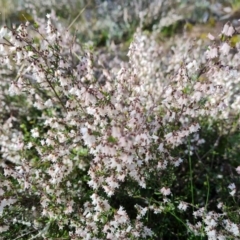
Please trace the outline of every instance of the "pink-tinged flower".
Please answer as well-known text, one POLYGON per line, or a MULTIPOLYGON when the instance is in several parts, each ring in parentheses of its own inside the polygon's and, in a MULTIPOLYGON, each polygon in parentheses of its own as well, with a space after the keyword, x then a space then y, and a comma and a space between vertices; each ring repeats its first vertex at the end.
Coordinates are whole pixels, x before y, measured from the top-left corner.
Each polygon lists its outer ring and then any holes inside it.
POLYGON ((128 216, 126 212, 121 205, 119 209, 117 212, 117 213, 114 218, 115 218, 116 223, 120 224, 125 223, 127 223, 129 220, 128 216))
POLYGON ((209 59, 213 59, 218 57, 218 49, 215 47, 209 47, 209 48, 206 52, 206 57, 209 59))
POLYGON ((0 233, 8 231, 9 227, 10 226, 3 225, 5 226, 1 226, 0 229, 0 233))
POLYGON ((239 165, 236 169, 237 173, 240 174, 240 167, 239 165))
POLYGON ((235 30, 233 26, 228 22, 224 25, 222 32, 222 34, 224 34, 226 36, 230 37, 234 34, 235 30))
POLYGON ((166 188, 164 187, 160 190, 163 195, 166 196, 171 194, 171 192, 170 188, 166 188))
POLYGON ((227 55, 229 52, 231 48, 229 45, 230 44, 227 44, 226 42, 224 43, 223 44, 220 48, 220 51, 224 54, 222 55, 227 55))
POLYGON ((215 38, 212 34, 208 33, 208 35, 207 35, 210 40, 215 40, 215 38))

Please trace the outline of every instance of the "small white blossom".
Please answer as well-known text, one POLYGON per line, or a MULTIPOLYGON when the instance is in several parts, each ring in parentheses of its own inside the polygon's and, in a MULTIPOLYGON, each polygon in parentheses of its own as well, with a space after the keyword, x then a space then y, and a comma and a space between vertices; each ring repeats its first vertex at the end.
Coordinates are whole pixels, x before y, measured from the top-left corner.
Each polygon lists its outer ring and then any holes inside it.
POLYGON ((217 208, 221 209, 223 207, 223 203, 221 201, 219 204, 218 202, 217 208))
POLYGON ((228 21, 224 26, 222 31, 222 35, 223 34, 226 36, 230 37, 234 34, 235 30, 233 26, 228 21))
POLYGON ((231 190, 230 195, 234 196, 236 192, 236 187, 234 183, 232 183, 227 187, 231 190))
POLYGON ((236 169, 237 173, 240 174, 240 167, 239 165, 236 169))
POLYGON ((215 40, 215 38, 211 33, 207 33, 209 34, 207 35, 210 40, 215 40))
POLYGON ((220 47, 220 51, 224 54, 222 55, 227 55, 229 52, 231 48, 228 43, 224 42, 226 43, 222 43, 224 44, 220 47))
POLYGON ((31 130, 32 137, 34 138, 38 138, 39 137, 39 133, 37 128, 35 128, 31 130))
POLYGON ((171 194, 171 192, 170 188, 169 188, 164 187, 160 190, 163 195, 166 196, 171 194))
POLYGON ((10 87, 9 90, 9 94, 10 96, 17 95, 21 94, 21 92, 18 86, 16 86, 18 85, 14 83, 14 82, 12 82, 10 87))
POLYGON ((178 209, 181 210, 186 211, 186 210, 188 206, 185 202, 180 202, 179 206, 178 204, 178 209))
POLYGON ((7 32, 7 28, 6 27, 2 27, 0 30, 0 39, 1 39, 5 36, 7 32))
POLYGON ((229 220, 225 220, 223 221, 225 224, 226 231, 227 230, 232 233, 235 235, 233 236, 239 236, 239 230, 238 226, 234 223, 233 223, 229 220))
POLYGON ((206 55, 208 59, 213 59, 218 57, 218 49, 215 47, 208 47, 210 48, 206 51, 206 55))
POLYGON ((47 107, 52 107, 53 105, 52 101, 53 100, 49 99, 43 104, 47 107))

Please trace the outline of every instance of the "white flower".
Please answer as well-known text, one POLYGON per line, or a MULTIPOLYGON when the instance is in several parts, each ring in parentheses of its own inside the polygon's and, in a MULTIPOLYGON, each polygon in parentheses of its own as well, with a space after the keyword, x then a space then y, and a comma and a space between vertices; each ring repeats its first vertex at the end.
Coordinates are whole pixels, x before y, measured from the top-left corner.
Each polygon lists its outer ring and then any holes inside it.
POLYGON ((166 188, 164 187, 160 190, 163 195, 166 196, 171 194, 171 192, 170 188, 166 188))
POLYGON ((240 167, 239 165, 236 169, 237 173, 240 174, 240 167))
POLYGON ((0 196, 4 196, 2 195, 6 192, 1 188, 0 189, 0 196))
POLYGON ((21 92, 17 85, 16 84, 12 82, 10 87, 8 91, 10 96, 17 95, 21 94, 21 92))
POLYGON ((232 223, 231 227, 231 231, 235 236, 239 236, 239 230, 237 225, 233 223, 232 223))
POLYGON ((226 238, 226 237, 222 235, 218 235, 217 239, 220 240, 225 240, 226 238))
POLYGON ((178 204, 178 209, 181 210, 186 211, 186 210, 188 206, 185 202, 180 202, 179 206, 178 204))
POLYGON ((178 160, 174 162, 174 166, 177 167, 183 162, 183 159, 179 158, 178 159, 178 160))
POLYGON ((35 128, 31 130, 32 137, 35 138, 39 137, 39 133, 37 128, 35 128))
POLYGON ((9 227, 10 226, 3 225, 5 226, 1 226, 0 229, 0 233, 7 231, 8 231, 9 227))
POLYGON ((53 105, 52 101, 53 100, 49 99, 43 104, 47 107, 52 107, 53 105))
POLYGON ((217 57, 218 57, 218 51, 216 47, 211 48, 213 47, 209 47, 209 48, 206 52, 206 57, 209 59, 213 59, 217 57))
POLYGON ((161 152, 164 152, 164 147, 163 143, 160 143, 157 149, 161 152))
POLYGON ((215 38, 212 34, 208 33, 208 35, 207 35, 210 40, 215 40, 215 38))
POLYGON ((228 22, 224 25, 222 32, 222 34, 224 34, 226 36, 231 37, 234 33, 235 31, 232 25, 228 22))
POLYGON ((206 231, 207 234, 209 238, 207 239, 213 239, 211 240, 216 239, 216 230, 212 229, 213 230, 206 231))
POLYGON ((223 203, 221 201, 219 204, 218 202, 217 208, 221 209, 223 207, 223 203))
POLYGON ((236 236, 239 236, 239 231, 238 226, 234 223, 233 223, 229 220, 224 220, 223 223, 224 221, 225 225, 226 230, 227 230, 232 233, 236 236))
POLYGON ((189 131, 190 133, 197 132, 199 130, 200 126, 198 123, 195 123, 190 126, 189 131))
POLYGON ((115 220, 119 223, 127 223, 129 219, 128 220, 128 216, 126 212, 121 205, 118 211, 117 210, 117 215, 115 215, 115 220))
POLYGON ((229 52, 231 48, 226 42, 224 43, 223 44, 220 48, 220 51, 224 54, 222 55, 227 55, 229 52))
POLYGON ((231 190, 236 189, 236 187, 234 183, 232 183, 227 187, 231 190))
POLYGON ((234 183, 232 183, 227 187, 231 190, 230 195, 233 196, 234 196, 236 192, 236 187, 234 183))
POLYGON ((0 30, 0 39, 1 39, 5 36, 7 32, 7 28, 6 27, 2 27, 0 30))
POLYGON ((60 84, 62 87, 70 85, 69 84, 68 79, 64 77, 60 76, 59 79, 60 84))

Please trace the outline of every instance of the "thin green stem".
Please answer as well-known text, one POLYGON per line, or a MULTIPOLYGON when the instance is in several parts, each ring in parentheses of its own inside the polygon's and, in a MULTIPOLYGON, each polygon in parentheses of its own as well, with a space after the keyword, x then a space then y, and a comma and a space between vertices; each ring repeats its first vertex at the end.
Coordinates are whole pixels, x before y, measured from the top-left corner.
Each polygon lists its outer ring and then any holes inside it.
POLYGON ((169 212, 172 216, 176 218, 179 222, 183 224, 189 232, 193 232, 192 231, 185 222, 181 220, 178 216, 176 216, 174 212, 169 212))
POLYGON ((205 212, 207 209, 207 207, 209 199, 210 188, 209 179, 207 175, 207 196, 205 206, 205 212))
POLYGON ((191 190, 192 205, 194 205, 194 198, 193 183, 193 179, 192 175, 193 177, 192 165, 192 161, 190 153, 190 142, 188 138, 188 157, 189 163, 190 179, 190 186, 191 184, 190 189, 191 189, 190 192, 191 190))
POLYGON ((180 222, 188 229, 188 227, 186 223, 182 221, 179 217, 175 215, 176 214, 172 212, 168 212, 173 216, 180 222))

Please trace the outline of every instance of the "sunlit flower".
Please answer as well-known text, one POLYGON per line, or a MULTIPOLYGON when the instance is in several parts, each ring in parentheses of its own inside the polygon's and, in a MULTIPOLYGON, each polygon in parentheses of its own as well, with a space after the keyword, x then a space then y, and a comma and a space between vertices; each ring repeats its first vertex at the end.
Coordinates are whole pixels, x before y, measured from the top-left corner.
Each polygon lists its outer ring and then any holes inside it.
POLYGON ((222 31, 222 35, 223 34, 226 36, 231 37, 234 33, 235 31, 233 26, 228 21, 224 26, 222 31))
POLYGON ((224 42, 220 48, 220 51, 225 55, 227 55, 229 52, 231 48, 228 43, 224 42))

